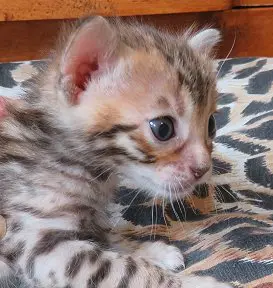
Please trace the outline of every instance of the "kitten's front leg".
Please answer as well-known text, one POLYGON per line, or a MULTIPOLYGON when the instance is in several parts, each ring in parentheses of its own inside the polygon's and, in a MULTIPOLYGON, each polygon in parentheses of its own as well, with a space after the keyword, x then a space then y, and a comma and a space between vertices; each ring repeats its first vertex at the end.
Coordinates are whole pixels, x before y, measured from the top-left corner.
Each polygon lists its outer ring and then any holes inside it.
POLYGON ((168 270, 175 272, 179 272, 185 268, 184 258, 180 249, 173 245, 167 244, 162 241, 157 241, 153 242, 147 241, 141 243, 137 241, 130 240, 130 241, 123 237, 118 233, 112 232, 110 239, 114 248, 118 251, 131 254, 138 258, 142 258, 151 263, 163 269, 168 270))
POLYGON ((93 288, 97 287, 106 288, 117 288, 126 287, 130 288, 159 287, 167 287, 167 282, 172 284, 168 287, 180 287, 180 279, 175 277, 152 265, 139 257, 135 258, 129 255, 121 255, 120 253, 102 249, 95 243, 89 241, 73 240, 78 234, 74 231, 47 230, 39 232, 42 236, 31 249, 25 251, 24 255, 18 259, 18 263, 23 272, 23 276, 30 287, 49 288, 86 288, 93 288))
POLYGON ((175 272, 179 272, 185 268, 184 258, 182 252, 177 247, 173 245, 167 244, 161 241, 151 242, 147 241, 139 245, 138 249, 134 253, 135 256, 145 259, 163 269, 169 270, 175 272))
MULTIPOLYGON (((21 269, 23 274, 29 285, 28 287, 51 288, 86 288, 84 287, 93 288, 97 287, 104 288, 144 288, 148 287, 153 288, 163 287, 174 288, 230 288, 225 284, 221 284, 210 278, 192 277, 180 274, 173 274, 159 268, 149 263, 140 257, 132 255, 121 255, 120 253, 107 250, 101 248, 95 243, 88 241, 80 240, 85 236, 78 231, 54 229, 44 229, 36 232, 32 231, 32 236, 35 234, 40 236, 37 240, 33 241, 26 239, 32 245, 26 245, 23 250, 22 254, 18 255, 17 264, 21 269)), ((30 236, 27 231, 21 231, 21 237, 25 235, 30 236)), ((18 245, 14 245, 13 250, 18 249, 18 245)))

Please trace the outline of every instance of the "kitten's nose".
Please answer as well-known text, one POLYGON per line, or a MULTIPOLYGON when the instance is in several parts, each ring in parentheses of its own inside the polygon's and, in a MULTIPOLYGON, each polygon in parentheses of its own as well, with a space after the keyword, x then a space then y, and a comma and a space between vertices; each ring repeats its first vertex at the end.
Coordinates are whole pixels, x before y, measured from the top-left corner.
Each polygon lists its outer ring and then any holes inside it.
POLYGON ((190 168, 196 180, 200 179, 205 173, 209 171, 210 167, 208 166, 206 166, 202 168, 194 168, 192 167, 190 168))

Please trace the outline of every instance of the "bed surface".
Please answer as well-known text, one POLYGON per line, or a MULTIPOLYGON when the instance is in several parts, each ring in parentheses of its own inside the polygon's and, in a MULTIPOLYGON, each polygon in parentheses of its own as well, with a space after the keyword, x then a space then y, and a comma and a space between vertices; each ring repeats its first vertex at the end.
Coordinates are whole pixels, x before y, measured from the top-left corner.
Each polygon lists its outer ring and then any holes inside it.
MULTIPOLYGON (((186 273, 195 273, 199 275, 210 275, 221 281, 227 281, 237 287, 247 287, 266 288, 273 287, 273 128, 273 58, 239 58, 215 62, 218 70, 219 112, 216 116, 216 120, 218 129, 213 157, 214 167, 213 185, 205 185, 196 189, 193 196, 182 202, 175 199, 172 204, 148 198, 143 193, 134 190, 133 184, 124 182, 117 196, 116 202, 112 204, 113 222, 120 231, 129 238, 152 241, 162 238, 172 241, 183 251, 186 261, 186 273)), ((40 61, 33 62, 7 63, 0 64, 0 96, 17 97, 23 88, 24 82, 36 74, 39 68, 40 61)), ((0 282, 0 288, 4 287, 0 282)))

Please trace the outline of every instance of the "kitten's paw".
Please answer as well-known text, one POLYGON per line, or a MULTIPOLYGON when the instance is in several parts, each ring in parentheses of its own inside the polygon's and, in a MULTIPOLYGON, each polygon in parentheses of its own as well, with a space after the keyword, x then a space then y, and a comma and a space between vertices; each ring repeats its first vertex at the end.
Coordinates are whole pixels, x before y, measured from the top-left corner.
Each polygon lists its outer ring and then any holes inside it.
POLYGON ((148 262, 158 266, 166 270, 170 270, 174 272, 178 272, 184 269, 185 268, 184 259, 184 258, 180 250, 176 247, 172 245, 165 244, 164 242, 159 241, 157 242, 144 242, 136 252, 136 256, 143 258, 148 261, 148 262))
POLYGON ((182 286, 184 288, 232 288, 232 286, 230 284, 218 282, 218 281, 211 277, 207 277, 191 276, 185 276, 183 277, 182 286))

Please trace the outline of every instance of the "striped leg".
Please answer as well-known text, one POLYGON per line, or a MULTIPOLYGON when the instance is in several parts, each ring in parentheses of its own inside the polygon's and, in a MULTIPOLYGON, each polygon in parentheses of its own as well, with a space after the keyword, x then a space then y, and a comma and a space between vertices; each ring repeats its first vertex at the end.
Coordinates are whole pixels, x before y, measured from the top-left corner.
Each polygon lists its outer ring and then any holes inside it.
POLYGON ((162 241, 157 241, 153 242, 149 241, 143 242, 129 240, 123 237, 119 234, 112 232, 110 239, 111 243, 111 247, 113 247, 118 251, 124 254, 124 253, 131 254, 135 257, 144 259, 149 262, 163 269, 168 270, 175 272, 179 272, 185 268, 184 258, 180 250, 176 247, 172 245, 167 244, 162 241))
POLYGON ((143 259, 127 255, 121 255, 115 252, 100 249, 97 245, 86 241, 72 240, 62 240, 54 248, 42 253, 37 253, 40 249, 41 242, 39 242, 22 258, 26 260, 20 261, 21 266, 25 271, 28 282, 42 288, 47 288, 51 287, 56 288, 76 288, 80 287, 93 288, 97 287, 106 288, 114 287, 117 288, 144 288, 148 287, 179 288, 199 288, 226 288, 230 286, 218 283, 211 278, 191 277, 180 274, 175 275, 152 265, 143 259))
POLYGON ((0 251, 6 258, 17 266, 29 285, 28 287, 51 288, 113 288, 144 288, 148 287, 155 288, 159 287, 172 288, 207 288, 228 288, 229 286, 225 284, 220 284, 210 278, 201 278, 193 276, 189 277, 181 273, 174 274, 154 265, 150 262, 144 259, 148 254, 150 249, 148 246, 142 249, 142 253, 136 252, 132 254, 122 254, 102 247, 95 241, 90 240, 90 234, 77 230, 71 230, 74 226, 73 219, 67 217, 51 219, 52 218, 39 218, 33 219, 29 214, 21 214, 21 219, 23 223, 15 225, 9 225, 10 228, 6 236, 3 240, 0 251), (65 230, 60 227, 70 227, 65 230))

